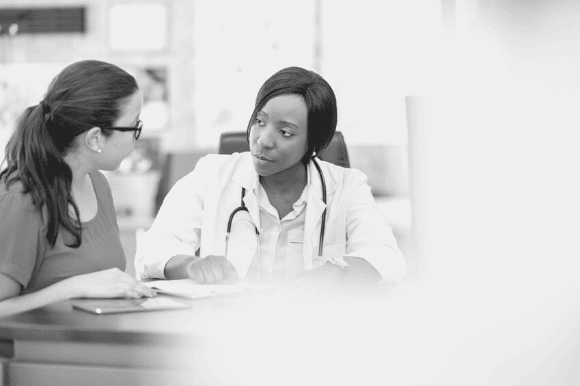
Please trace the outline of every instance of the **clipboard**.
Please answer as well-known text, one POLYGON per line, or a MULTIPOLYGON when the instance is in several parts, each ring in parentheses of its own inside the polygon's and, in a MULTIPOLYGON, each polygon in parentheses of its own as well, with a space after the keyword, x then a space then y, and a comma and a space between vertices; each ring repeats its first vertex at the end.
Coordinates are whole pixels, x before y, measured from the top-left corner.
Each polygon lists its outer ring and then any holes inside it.
POLYGON ((125 299, 77 299, 72 301, 73 308, 83 311, 95 314, 108 314, 134 312, 140 312, 162 310, 167 310, 188 308, 191 306, 167 297, 155 297, 153 298, 125 299))

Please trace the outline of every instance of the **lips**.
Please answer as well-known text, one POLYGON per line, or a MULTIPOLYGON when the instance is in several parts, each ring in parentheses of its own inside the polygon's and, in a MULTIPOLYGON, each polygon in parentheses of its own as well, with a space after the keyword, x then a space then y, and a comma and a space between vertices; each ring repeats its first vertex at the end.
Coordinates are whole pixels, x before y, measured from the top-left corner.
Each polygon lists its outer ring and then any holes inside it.
POLYGON ((266 161, 273 162, 273 161, 261 155, 257 154, 253 154, 254 157, 262 161, 266 161))

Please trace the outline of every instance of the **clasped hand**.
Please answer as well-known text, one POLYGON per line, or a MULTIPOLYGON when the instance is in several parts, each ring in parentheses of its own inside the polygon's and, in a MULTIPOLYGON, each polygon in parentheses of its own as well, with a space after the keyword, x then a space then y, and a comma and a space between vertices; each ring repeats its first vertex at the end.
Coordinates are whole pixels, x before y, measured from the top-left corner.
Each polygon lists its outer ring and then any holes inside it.
POLYGON ((235 267, 223 256, 218 256, 211 255, 197 259, 187 265, 187 273, 189 277, 199 284, 215 284, 236 282, 239 280, 235 267))

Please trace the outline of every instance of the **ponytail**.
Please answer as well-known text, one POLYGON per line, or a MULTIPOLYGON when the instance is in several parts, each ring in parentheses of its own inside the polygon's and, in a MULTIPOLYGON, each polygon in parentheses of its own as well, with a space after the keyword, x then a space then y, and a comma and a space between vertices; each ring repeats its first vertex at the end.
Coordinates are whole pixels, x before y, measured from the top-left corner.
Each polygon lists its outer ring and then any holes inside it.
MULTIPOLYGON (((67 153, 75 149, 77 137, 93 127, 111 127, 120 114, 122 105, 138 88, 136 81, 130 74, 113 64, 94 60, 85 60, 71 64, 61 71, 52 81, 42 102, 25 110, 18 123, 16 129, 7 145, 5 161, 8 167, 0 173, 0 182, 5 182, 8 188, 12 183, 19 181, 23 184, 24 192, 30 194, 34 204, 40 212, 46 225, 46 237, 52 247, 55 243, 61 226, 74 236, 74 242, 70 247, 77 247, 81 245, 81 226, 79 210, 72 196, 72 170, 63 158, 67 153), (71 206, 74 211, 74 217, 69 216, 71 206)), ((110 135, 107 131, 103 131, 104 136, 110 135)))
POLYGON ((42 213, 44 207, 46 215, 45 222, 47 231, 46 236, 51 246, 55 244, 60 226, 70 232, 76 240, 69 246, 75 248, 81 244, 81 231, 79 210, 71 195, 72 172, 56 145, 49 131, 52 120, 49 107, 42 101, 38 106, 28 107, 24 112, 6 148, 6 158, 7 168, 0 173, 0 180, 4 177, 7 187, 19 180, 24 186, 23 194, 29 193, 36 208, 42 213), (69 204, 74 208, 76 222, 72 221, 69 215, 69 204))

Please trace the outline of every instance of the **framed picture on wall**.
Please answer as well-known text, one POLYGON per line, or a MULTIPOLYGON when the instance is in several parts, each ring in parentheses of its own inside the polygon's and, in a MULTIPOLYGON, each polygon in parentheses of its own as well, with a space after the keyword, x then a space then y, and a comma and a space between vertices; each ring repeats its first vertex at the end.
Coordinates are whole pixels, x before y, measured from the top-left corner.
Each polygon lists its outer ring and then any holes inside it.
POLYGON ((116 3, 110 5, 108 12, 108 29, 109 45, 112 51, 119 52, 159 52, 167 50, 169 30, 169 5, 164 2, 132 2, 130 3, 116 3))

